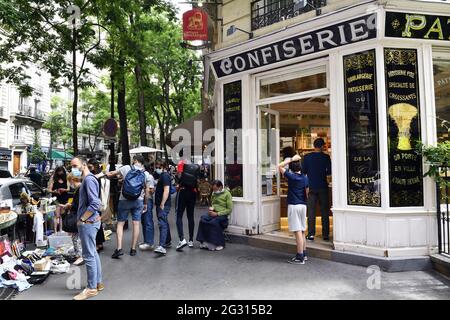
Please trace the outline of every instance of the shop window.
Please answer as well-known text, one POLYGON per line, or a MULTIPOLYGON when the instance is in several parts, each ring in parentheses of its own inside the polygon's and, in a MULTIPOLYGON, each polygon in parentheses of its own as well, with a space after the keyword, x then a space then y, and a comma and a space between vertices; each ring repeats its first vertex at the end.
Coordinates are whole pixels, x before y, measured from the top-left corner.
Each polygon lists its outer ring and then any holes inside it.
POLYGON ((433 63, 434 83, 436 114, 436 124, 437 138, 438 142, 449 140, 450 118, 450 53, 447 53, 447 56, 435 53, 433 63))
POLYGON ((260 154, 261 178, 262 196, 267 196, 278 195, 278 158, 277 156, 279 152, 277 142, 278 136, 277 132, 278 128, 277 121, 277 114, 270 112, 272 111, 261 107, 260 112, 260 154))
POLYGON ((347 199, 349 205, 381 207, 380 172, 378 131, 378 117, 375 49, 344 56, 344 65, 345 104, 347 157, 347 199))
POLYGON ((402 207, 423 206, 423 179, 422 156, 416 151, 421 137, 419 95, 419 84, 417 49, 398 49, 384 48, 386 89, 388 133, 389 185, 390 207, 402 207))
POLYGON ((320 89, 326 89, 327 87, 326 66, 320 66, 320 67, 289 73, 261 80, 260 85, 260 99, 276 97, 292 94, 320 89))
POLYGON ((224 84, 223 89, 224 100, 223 104, 224 146, 225 164, 225 169, 224 173, 225 179, 225 185, 230 189, 231 193, 234 197, 243 197, 243 183, 242 179, 243 175, 242 152, 242 88, 241 81, 235 81, 235 82, 224 84))

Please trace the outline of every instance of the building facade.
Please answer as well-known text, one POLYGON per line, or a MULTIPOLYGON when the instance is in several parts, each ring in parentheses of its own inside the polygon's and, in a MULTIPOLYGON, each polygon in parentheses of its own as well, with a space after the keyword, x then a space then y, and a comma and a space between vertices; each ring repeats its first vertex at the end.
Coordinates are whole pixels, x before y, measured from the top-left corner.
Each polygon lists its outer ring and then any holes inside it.
MULTIPOLYGON (((334 250, 381 257, 399 257, 428 256, 436 251, 437 237, 435 186, 432 179, 422 177, 427 168, 426 162, 416 151, 420 142, 431 144, 448 138, 447 130, 440 127, 441 119, 450 120, 450 4, 431 1, 309 1, 310 8, 303 7, 300 1, 267 1, 225 0, 217 9, 221 20, 217 24, 219 37, 213 51, 206 55, 208 76, 216 127, 224 136, 215 140, 216 177, 225 181, 233 193, 234 208, 228 231, 239 234, 264 234, 275 237, 289 237, 286 231, 286 181, 278 174, 277 165, 289 150, 305 155, 313 150, 313 141, 321 136, 326 142, 326 151, 332 159, 332 174, 329 182, 330 232, 334 250)), ((322 234, 320 213, 317 209, 316 235, 322 234)))

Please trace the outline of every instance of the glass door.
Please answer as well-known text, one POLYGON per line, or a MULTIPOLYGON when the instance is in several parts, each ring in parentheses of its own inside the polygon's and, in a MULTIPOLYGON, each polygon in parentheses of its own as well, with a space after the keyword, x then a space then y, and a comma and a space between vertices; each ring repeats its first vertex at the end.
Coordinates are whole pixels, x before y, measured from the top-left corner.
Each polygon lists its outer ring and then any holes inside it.
POLYGON ((279 193, 279 174, 278 170, 279 156, 279 112, 263 107, 259 107, 259 178, 260 210, 261 214, 260 227, 260 231, 264 233, 279 229, 280 225, 280 212, 279 208, 280 204, 279 193))

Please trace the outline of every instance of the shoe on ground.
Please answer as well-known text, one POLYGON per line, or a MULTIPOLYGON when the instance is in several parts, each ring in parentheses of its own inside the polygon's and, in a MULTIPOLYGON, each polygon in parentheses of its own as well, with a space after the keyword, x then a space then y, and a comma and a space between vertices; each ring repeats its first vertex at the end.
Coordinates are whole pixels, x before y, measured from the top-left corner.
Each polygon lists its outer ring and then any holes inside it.
POLYGON ((172 244, 170 243, 168 243, 163 246, 163 247, 167 249, 172 247, 172 244))
POLYGON ((304 259, 298 259, 297 257, 293 257, 293 258, 288 260, 289 263, 292 264, 301 265, 305 264, 305 263, 304 259))
POLYGON ((85 264, 85 262, 83 258, 81 257, 80 257, 75 261, 74 261, 73 265, 77 266, 81 266, 81 265, 85 264))
POLYGON ((189 247, 192 248, 194 247, 194 245, 193 241, 189 241, 188 244, 189 247))
POLYGON ((154 245, 152 245, 145 243, 143 243, 139 245, 139 249, 143 251, 150 251, 155 249, 154 245))
POLYGON ((176 248, 177 251, 180 251, 181 250, 188 244, 186 240, 184 239, 180 241, 179 242, 179 243, 176 248))
POLYGON ((161 246, 158 246, 154 251, 154 252, 159 254, 164 255, 166 254, 166 249, 161 246))
POLYGON ((130 249, 130 256, 136 256, 137 252, 136 249, 130 249))
POLYGON ((304 255, 304 261, 308 261, 308 256, 304 255))
POLYGON ((98 285, 97 283, 97 291, 99 291, 99 292, 104 290, 105 288, 104 284, 103 283, 99 283, 98 285))
POLYGON ((308 235, 306 238, 306 240, 310 241, 314 241, 314 236, 312 235, 308 235))
POLYGON ((79 301, 88 299, 94 297, 98 295, 98 290, 96 289, 89 289, 87 288, 73 298, 73 300, 75 300, 79 301))
POLYGON ((111 257, 114 259, 120 259, 118 258, 124 254, 122 249, 116 249, 111 257))
POLYGON ((329 237, 323 237, 323 240, 326 241, 330 241, 329 237))
POLYGON ((224 247, 222 246, 217 246, 215 249, 215 251, 219 251, 223 250, 224 247))
POLYGON ((200 243, 200 249, 208 249, 208 246, 204 243, 200 243))

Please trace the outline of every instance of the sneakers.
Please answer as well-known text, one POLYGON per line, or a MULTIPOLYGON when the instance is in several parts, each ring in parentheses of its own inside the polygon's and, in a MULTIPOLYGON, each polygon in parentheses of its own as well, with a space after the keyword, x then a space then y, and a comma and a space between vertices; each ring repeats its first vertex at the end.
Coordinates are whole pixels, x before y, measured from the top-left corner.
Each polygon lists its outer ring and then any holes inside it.
POLYGON ((154 252, 159 254, 164 255, 166 254, 166 249, 164 247, 160 246, 158 246, 154 251, 154 252))
POLYGON ((120 259, 118 258, 124 254, 122 250, 123 249, 116 249, 111 257, 114 259, 120 259))
POLYGON ((180 251, 188 244, 184 238, 181 242, 180 240, 179 243, 176 248, 177 251, 180 251))
POLYGON ((150 251, 155 249, 154 245, 146 244, 148 243, 144 243, 139 245, 139 249, 143 251, 150 251))
POLYGON ((308 235, 306 238, 306 240, 310 241, 314 241, 314 235, 308 235))
POLYGON ((136 256, 137 252, 135 249, 130 249, 130 256, 136 256))
POLYGON ((305 260, 304 259, 300 259, 296 256, 288 260, 288 263, 292 264, 301 265, 305 264, 305 260))
POLYGON ((84 264, 85 264, 85 262, 82 257, 80 257, 75 261, 74 261, 73 265, 76 266, 80 266, 84 264))
POLYGON ((167 249, 172 247, 172 245, 169 241, 169 243, 165 244, 163 247, 167 249))
POLYGON ((103 283, 99 283, 98 285, 97 283, 97 291, 99 291, 99 292, 104 290, 105 289, 105 285, 104 287, 103 283))
POLYGON ((194 245, 193 241, 189 241, 188 244, 189 247, 192 248, 194 247, 194 245))
POLYGON ((208 245, 205 243, 200 243, 200 249, 204 249, 208 250, 208 245))
POLYGON ((97 294, 98 296, 98 289, 89 289, 87 288, 73 298, 73 300, 75 300, 79 301, 88 299, 96 296, 97 294))
POLYGON ((219 251, 223 250, 224 247, 222 246, 217 246, 215 249, 215 251, 219 251))

